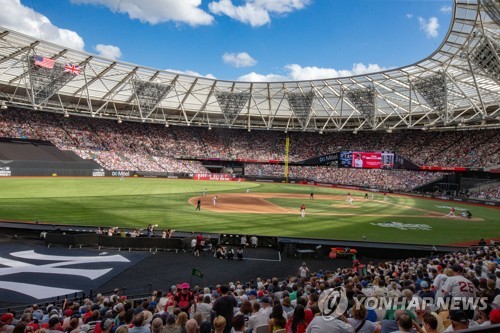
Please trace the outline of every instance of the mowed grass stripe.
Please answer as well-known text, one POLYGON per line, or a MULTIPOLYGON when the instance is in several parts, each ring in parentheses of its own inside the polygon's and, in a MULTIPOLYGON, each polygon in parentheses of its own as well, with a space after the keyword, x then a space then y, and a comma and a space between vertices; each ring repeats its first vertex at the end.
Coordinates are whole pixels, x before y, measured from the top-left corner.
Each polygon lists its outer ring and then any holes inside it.
POLYGON ((135 228, 145 228, 149 223, 158 224, 160 228, 172 228, 178 230, 316 238, 361 240, 365 236, 372 241, 433 244, 446 244, 483 238, 500 237, 500 221, 497 209, 394 195, 388 195, 388 201, 384 201, 381 193, 374 193, 375 200, 364 200, 364 192, 351 190, 288 184, 278 184, 243 182, 225 182, 132 178, 121 180, 117 178, 6 178, 0 179, 0 219, 44 222, 88 226, 111 226, 135 228), (272 197, 265 200, 292 212, 288 214, 221 213, 209 211, 205 205, 199 213, 188 201, 191 197, 200 197, 204 188, 208 189, 208 196, 226 193, 242 193, 241 200, 245 200, 244 193, 248 187, 252 193, 294 194, 294 197, 272 197), (397 222, 430 225, 433 231, 403 230, 381 227, 377 223, 397 222), (450 205, 470 210, 481 221, 469 221, 459 218, 441 218, 448 213, 450 205), (323 195, 331 196, 332 200, 308 200, 311 192, 317 197, 323 195), (303 202, 307 207, 306 219, 299 218, 299 207, 303 202), (345 200, 348 191, 354 198, 354 207, 350 207, 345 200))

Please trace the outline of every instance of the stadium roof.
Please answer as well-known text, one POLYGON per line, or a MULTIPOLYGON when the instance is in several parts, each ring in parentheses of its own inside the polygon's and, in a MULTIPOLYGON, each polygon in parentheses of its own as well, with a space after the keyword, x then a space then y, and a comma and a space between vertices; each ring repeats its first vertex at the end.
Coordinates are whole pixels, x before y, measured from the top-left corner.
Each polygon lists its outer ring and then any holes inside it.
POLYGON ((418 129, 456 129, 500 127, 500 0, 455 0, 451 25, 443 42, 433 54, 419 62, 408 66, 376 73, 349 77, 303 81, 271 82, 238 82, 197 77, 115 61, 66 48, 0 27, 0 98, 2 105, 28 108, 64 114, 108 118, 124 121, 195 126, 323 132, 342 131, 418 129), (80 66, 80 75, 73 74, 68 64, 80 66))

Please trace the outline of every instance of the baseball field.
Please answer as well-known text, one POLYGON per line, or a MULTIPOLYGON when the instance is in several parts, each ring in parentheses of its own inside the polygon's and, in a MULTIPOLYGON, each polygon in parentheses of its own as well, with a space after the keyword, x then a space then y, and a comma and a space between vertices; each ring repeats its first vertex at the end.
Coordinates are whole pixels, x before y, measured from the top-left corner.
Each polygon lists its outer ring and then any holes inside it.
POLYGON ((365 192, 303 185, 244 182, 226 182, 138 178, 72 178, 54 177, 50 178, 0 178, 0 220, 33 222, 87 226, 146 228, 148 224, 159 224, 157 229, 168 228, 176 230, 300 237, 309 238, 360 240, 420 244, 456 244, 482 239, 500 238, 500 216, 499 209, 390 194, 385 199, 382 193, 369 193, 365 200, 365 192), (471 219, 461 218, 460 213, 468 209, 473 214, 471 219), (306 216, 301 219, 299 210, 303 203, 306 207, 306 216), (456 217, 447 217, 452 204, 456 209, 456 217), (348 191, 352 197, 352 205, 346 200, 348 191), (195 210, 199 198, 201 202, 201 211, 195 210), (314 201, 310 197, 310 192, 314 193, 314 201), (205 188, 207 196, 201 196, 205 188), (217 195, 215 206, 213 199, 217 195))

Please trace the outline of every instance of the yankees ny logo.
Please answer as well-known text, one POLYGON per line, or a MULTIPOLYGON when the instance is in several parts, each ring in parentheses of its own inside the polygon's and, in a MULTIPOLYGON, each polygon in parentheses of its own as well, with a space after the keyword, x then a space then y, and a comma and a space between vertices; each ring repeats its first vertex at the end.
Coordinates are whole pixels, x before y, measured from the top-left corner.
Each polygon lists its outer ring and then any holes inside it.
MULTIPOLYGON (((63 256, 39 254, 32 250, 9 253, 11 256, 25 260, 50 261, 51 263, 36 265, 27 262, 0 257, 0 266, 5 266, 0 268, 0 277, 16 274, 25 273, 48 274, 62 274, 83 277, 94 280, 110 272, 114 268, 96 269, 66 268, 64 266, 95 263, 118 262, 127 263, 131 261, 120 255, 98 256, 63 256)), ((0 281, 0 288, 10 290, 30 296, 39 299, 49 298, 74 293, 82 290, 52 287, 34 284, 6 281, 0 281)))

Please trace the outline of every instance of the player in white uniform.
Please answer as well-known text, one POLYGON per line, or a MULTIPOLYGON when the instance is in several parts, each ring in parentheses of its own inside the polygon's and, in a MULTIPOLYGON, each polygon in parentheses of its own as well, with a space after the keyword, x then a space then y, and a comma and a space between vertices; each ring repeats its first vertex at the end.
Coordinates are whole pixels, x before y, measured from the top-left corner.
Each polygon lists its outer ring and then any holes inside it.
POLYGON ((453 276, 447 278, 442 288, 443 297, 449 295, 453 297, 475 297, 475 289, 473 283, 468 279, 463 276, 463 267, 458 264, 454 264, 452 268, 453 270, 453 276))
POLYGON ((213 201, 213 205, 216 205, 217 201, 217 196, 214 196, 212 200, 213 201))

